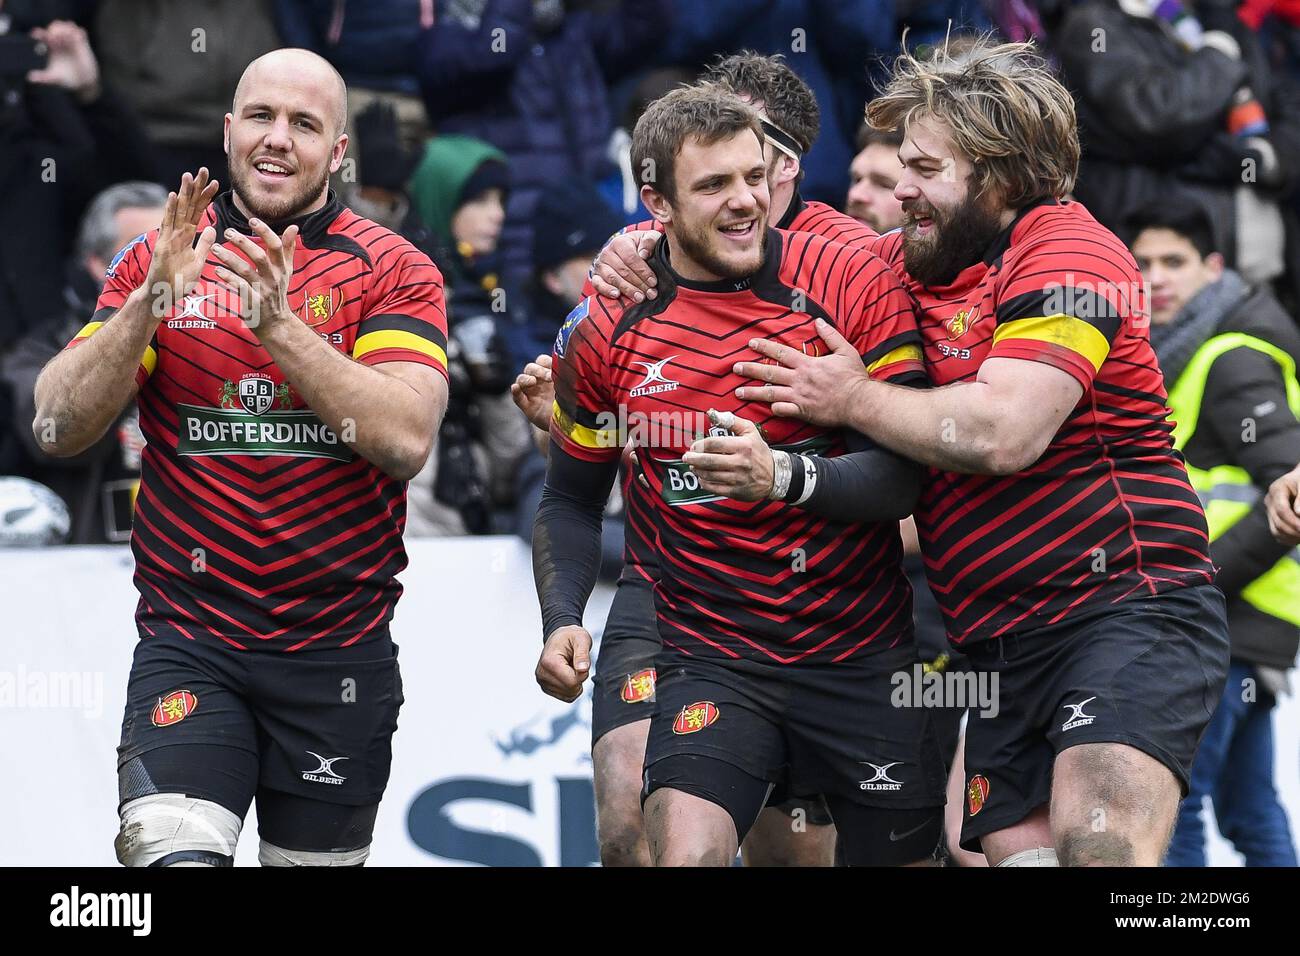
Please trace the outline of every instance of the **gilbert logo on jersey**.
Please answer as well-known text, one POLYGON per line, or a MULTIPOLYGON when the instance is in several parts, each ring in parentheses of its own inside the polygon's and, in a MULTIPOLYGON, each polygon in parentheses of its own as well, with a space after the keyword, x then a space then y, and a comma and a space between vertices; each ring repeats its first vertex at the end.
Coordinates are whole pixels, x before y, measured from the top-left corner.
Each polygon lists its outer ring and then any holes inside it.
POLYGON ((674 355, 655 362, 649 362, 637 361, 632 363, 645 369, 646 373, 642 382, 630 389, 629 397, 634 398, 646 395, 656 394, 675 390, 679 387, 679 383, 666 377, 662 369, 679 356, 674 355))
POLYGON ((309 409, 292 409, 292 390, 287 382, 275 383, 268 374, 248 371, 237 383, 227 379, 219 389, 216 408, 178 403, 179 420, 178 454, 184 456, 206 456, 232 454, 324 458, 346 462, 352 460, 353 452, 309 409))

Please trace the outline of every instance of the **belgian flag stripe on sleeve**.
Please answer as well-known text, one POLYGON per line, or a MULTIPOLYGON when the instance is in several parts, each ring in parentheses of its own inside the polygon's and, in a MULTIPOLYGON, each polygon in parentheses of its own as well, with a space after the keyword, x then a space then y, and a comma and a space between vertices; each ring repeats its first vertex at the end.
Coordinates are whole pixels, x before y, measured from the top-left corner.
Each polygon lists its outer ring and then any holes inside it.
POLYGON ((620 453, 624 443, 617 429, 600 428, 596 426, 597 417, 581 409, 575 409, 573 415, 566 411, 557 401, 553 404, 552 417, 553 426, 572 445, 576 445, 587 452, 600 452, 599 458, 611 450, 616 453, 620 453))
POLYGON ((921 372, 924 368, 920 332, 910 329, 890 337, 876 345, 861 357, 868 372, 873 378, 890 379, 903 372, 921 372))
POLYGON ((442 332, 429 322, 404 315, 391 313, 367 317, 360 326, 353 350, 353 358, 359 359, 381 350, 395 350, 416 352, 431 358, 444 367, 446 363, 446 339, 442 332))
POLYGON ((1022 318, 999 324, 994 331, 993 342, 995 347, 1009 340, 1038 342, 1077 353, 1090 363, 1094 371, 1099 370, 1110 350, 1110 343, 1105 336, 1096 326, 1072 316, 1059 313, 1052 315, 1022 318))
MULTIPOLYGON (((158 359, 157 352, 152 344, 147 346, 140 360, 137 372, 137 382, 140 384, 151 375, 156 367, 158 359)), ((71 348, 83 342, 90 337, 105 324, 102 320, 92 320, 80 329, 65 348, 71 348)), ((95 314, 108 313, 108 318, 115 310, 105 309, 95 314)))
POLYGON ((72 342, 79 342, 89 337, 104 324, 102 321, 91 321, 80 329, 73 338, 72 342))
POLYGON ((1040 319, 1044 317, 1064 316, 1092 326, 1108 344, 1113 342, 1121 324, 1120 310, 1103 295, 1093 290, 1061 285, 1050 285, 1017 295, 999 304, 996 311, 996 319, 999 327, 1024 319, 1040 319))

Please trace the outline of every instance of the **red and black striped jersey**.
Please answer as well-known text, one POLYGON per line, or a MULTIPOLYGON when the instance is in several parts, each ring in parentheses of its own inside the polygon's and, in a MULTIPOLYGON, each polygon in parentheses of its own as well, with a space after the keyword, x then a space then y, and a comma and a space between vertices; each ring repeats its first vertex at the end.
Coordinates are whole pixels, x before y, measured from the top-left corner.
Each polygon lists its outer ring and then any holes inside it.
MULTIPOLYGON (((137 624, 141 636, 170 635, 217 642, 232 648, 284 651, 355 644, 381 632, 402 590, 395 577, 407 564, 403 543, 406 487, 357 455, 309 409, 239 314, 239 302, 215 277, 219 260, 210 256, 194 289, 165 314, 138 368, 140 425, 146 439, 132 537, 138 591, 137 624)), ((365 365, 397 361, 427 364, 445 373, 446 323, 441 275, 427 257, 398 235, 349 211, 331 194, 327 205, 301 219, 287 302, 326 342, 365 365)), ((67 347, 76 347, 112 317, 147 275, 157 231, 138 237, 114 258, 93 319, 67 347)), ((206 211, 203 226, 252 232, 226 192, 206 211)))
POLYGON ((973 380, 985 359, 999 357, 1047 363, 1075 377, 1084 394, 1037 463, 1011 476, 988 476, 932 471, 916 515, 930 585, 944 613, 950 639, 957 643, 988 639, 1058 622, 1083 609, 1213 580, 1205 517, 1173 442, 1162 376, 1149 342, 1145 294, 1137 267, 1125 246, 1076 202, 1047 202, 1026 209, 979 261, 943 287, 925 287, 906 277, 900 232, 884 234, 874 247, 905 280, 919 304, 927 370, 934 387, 973 380))
POLYGON ((672 274, 667 240, 652 257, 659 279, 659 297, 637 305, 589 296, 571 315, 558 335, 553 358, 557 399, 550 433, 563 451, 582 460, 607 462, 618 457, 625 441, 633 443, 650 486, 647 499, 660 565, 656 599, 664 644, 690 654, 782 664, 846 660, 875 642, 884 647, 911 636, 910 591, 903 573, 897 523, 840 524, 784 502, 742 502, 706 493, 680 459, 691 443, 709 431, 708 410, 730 411, 761 426, 770 445, 832 456, 845 451, 841 433, 772 414, 768 404, 740 401, 733 391, 745 382, 732 371, 735 362, 757 359, 747 342, 756 337, 774 339, 813 354, 823 346, 813 320, 822 316, 854 343, 872 376, 893 382, 924 379, 912 304, 899 281, 878 257, 807 234, 768 230, 764 266, 748 280, 694 283, 672 274))
MULTIPOLYGON (((835 242, 859 248, 867 248, 879 237, 870 227, 824 203, 804 200, 797 193, 776 228, 813 234, 835 242)), ((657 561, 651 536, 652 525, 643 487, 633 479, 630 469, 623 484, 625 507, 625 560, 621 575, 623 579, 640 578, 652 581, 657 577, 657 561)), ((623 232, 651 230, 663 232, 664 225, 652 219, 626 227, 623 232)), ((583 292, 584 297, 596 294, 589 280, 583 292)))

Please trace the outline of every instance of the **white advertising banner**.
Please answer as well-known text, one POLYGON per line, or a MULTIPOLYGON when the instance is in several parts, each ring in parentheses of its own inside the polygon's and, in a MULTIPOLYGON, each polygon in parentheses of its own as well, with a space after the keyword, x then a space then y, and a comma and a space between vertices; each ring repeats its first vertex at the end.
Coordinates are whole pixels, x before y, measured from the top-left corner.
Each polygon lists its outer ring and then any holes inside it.
MULTIPOLYGON (((585 866, 597 863, 590 757, 590 699, 569 706, 542 695, 533 677, 541 637, 528 548, 512 537, 415 540, 408 543, 411 565, 400 577, 406 589, 393 622, 406 697, 394 743, 391 781, 379 812, 370 865, 446 865, 585 866)), ((0 648, 0 752, 3 758, 0 816, 7 824, 0 838, 0 865, 115 866, 112 844, 117 828, 115 755, 135 634, 131 559, 127 548, 84 548, 0 551, 0 584, 4 625, 0 648)), ((1278 782, 1294 831, 1300 816, 1300 705, 1286 697, 1276 714, 1278 782)), ((256 864, 256 824, 251 811, 237 853, 238 865, 256 864)), ((588 626, 598 635, 613 591, 601 587, 588 609, 588 626)), ((1235 865, 1236 854, 1214 833, 1209 860, 1218 865, 1235 865)))

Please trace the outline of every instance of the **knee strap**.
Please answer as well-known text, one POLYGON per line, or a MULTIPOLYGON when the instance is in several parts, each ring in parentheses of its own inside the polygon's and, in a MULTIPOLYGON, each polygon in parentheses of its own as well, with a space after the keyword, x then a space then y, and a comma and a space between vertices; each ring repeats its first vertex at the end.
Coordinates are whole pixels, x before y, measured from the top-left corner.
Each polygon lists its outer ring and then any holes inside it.
POLYGON ((138 867, 182 865, 197 866, 232 866, 235 848, 243 821, 231 811, 211 801, 192 798, 176 793, 162 793, 138 798, 123 805, 120 812, 121 825, 115 844, 117 859, 125 866, 138 867))
POLYGON ((338 867, 363 866, 370 853, 370 845, 350 850, 318 851, 300 851, 281 848, 262 840, 259 849, 259 863, 263 866, 288 867, 299 866, 327 866, 338 867))
POLYGON ((995 867, 1060 867, 1055 848, 1041 847, 1026 850, 1013 854, 998 863, 995 867))

